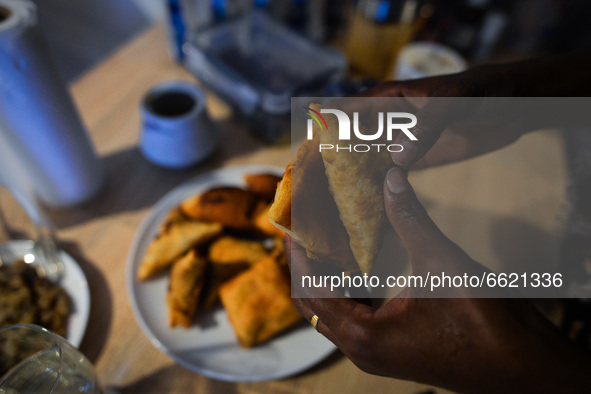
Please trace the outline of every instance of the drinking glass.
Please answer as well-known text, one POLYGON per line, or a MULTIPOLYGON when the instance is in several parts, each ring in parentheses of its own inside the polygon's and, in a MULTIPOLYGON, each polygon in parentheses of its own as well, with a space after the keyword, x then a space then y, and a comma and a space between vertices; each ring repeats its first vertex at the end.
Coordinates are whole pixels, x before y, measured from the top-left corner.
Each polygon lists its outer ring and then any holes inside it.
POLYGON ((80 352, 61 337, 42 327, 29 324, 20 324, 0 329, 0 393, 33 393, 37 394, 56 393, 102 393, 95 371, 92 365, 80 352))

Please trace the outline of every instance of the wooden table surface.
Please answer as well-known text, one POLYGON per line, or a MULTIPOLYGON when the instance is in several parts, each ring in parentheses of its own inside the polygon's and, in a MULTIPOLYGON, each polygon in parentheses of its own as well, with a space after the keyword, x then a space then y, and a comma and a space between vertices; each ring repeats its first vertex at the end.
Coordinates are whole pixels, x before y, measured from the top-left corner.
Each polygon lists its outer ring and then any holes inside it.
MULTIPOLYGON (((230 383, 213 380, 184 369, 154 347, 142 332, 133 315, 127 295, 125 276, 126 257, 134 235, 153 205, 168 191, 193 177, 219 167, 254 163, 284 166, 290 161, 290 146, 266 146, 250 136, 244 128, 231 118, 231 110, 210 93, 207 107, 224 134, 222 146, 212 159, 200 167, 179 171, 162 169, 147 162, 137 148, 140 125, 138 106, 142 96, 152 85, 172 79, 195 80, 188 72, 169 58, 164 27, 156 26, 143 33, 72 85, 73 96, 108 173, 108 184, 96 199, 78 208, 49 212, 57 227, 61 246, 77 260, 87 276, 91 291, 90 321, 80 349, 93 362, 104 385, 126 392, 159 393, 209 392, 232 393, 357 393, 416 393, 428 390, 429 386, 369 375, 361 371, 337 351, 327 359, 304 373, 283 380, 257 383, 230 383)), ((563 208, 566 166, 564 161, 562 139, 556 131, 543 131, 528 135, 507 149, 467 162, 413 174, 411 180, 428 211, 446 234, 477 260, 493 268, 532 260, 551 263, 555 258, 563 208)), ((0 206, 15 237, 25 237, 31 233, 31 226, 24 213, 8 193, 0 191, 0 206)), ((434 389, 439 394, 447 391, 434 389)))

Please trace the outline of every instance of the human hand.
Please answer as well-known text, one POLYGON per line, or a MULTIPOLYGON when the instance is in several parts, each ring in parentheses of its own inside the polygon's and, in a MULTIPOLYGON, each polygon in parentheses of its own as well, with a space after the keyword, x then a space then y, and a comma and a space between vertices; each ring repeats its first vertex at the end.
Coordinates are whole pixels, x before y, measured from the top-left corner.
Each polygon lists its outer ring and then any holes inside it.
MULTIPOLYGON (((423 168, 450 163, 480 155, 505 146, 519 138, 523 133, 544 127, 576 127, 589 125, 588 119, 582 119, 580 107, 574 106, 566 102, 526 100, 511 101, 503 100, 427 100, 426 98, 448 97, 487 98, 576 97, 588 97, 591 76, 586 67, 591 59, 591 51, 586 50, 552 56, 545 56, 512 63, 478 66, 461 73, 414 80, 386 82, 357 96, 360 97, 395 97, 406 98, 410 105, 417 110, 418 125, 412 131, 419 138, 415 143, 401 134, 396 142, 405 146, 402 152, 392 153, 393 163, 406 170, 423 168)), ((372 108, 376 102, 369 102, 370 110, 384 111, 384 108, 372 108)))
POLYGON ((523 117, 523 112, 513 107, 508 107, 508 100, 497 99, 487 100, 483 98, 493 98, 510 97, 515 94, 515 82, 509 67, 501 65, 475 67, 461 73, 415 80, 386 82, 362 94, 358 97, 404 97, 413 106, 418 121, 412 132, 418 140, 412 141, 403 133, 393 142, 404 146, 403 152, 391 153, 394 164, 405 169, 418 169, 441 165, 463 160, 495 150, 514 142, 524 133, 531 130, 532 126, 527 123, 528 119, 523 117), (438 99, 453 97, 456 99, 438 99))
MULTIPOLYGON (((341 349, 358 367, 369 373, 422 382, 464 392, 536 392, 583 391, 591 387, 591 382, 587 372, 591 364, 587 355, 580 354, 527 300, 513 299, 475 298, 480 294, 469 289, 462 289, 461 298, 415 298, 417 289, 406 288, 401 295, 378 308, 365 305, 348 298, 303 298, 293 299, 301 315, 309 321, 314 314, 319 317, 318 330, 341 349)), ((424 275, 427 271, 464 272, 480 272, 484 269, 444 235, 431 220, 417 199, 402 170, 394 168, 388 174, 384 188, 385 203, 388 217, 408 253, 414 274, 424 275)), ((316 263, 310 264, 303 249, 287 237, 286 242, 291 270, 313 270, 316 263)))

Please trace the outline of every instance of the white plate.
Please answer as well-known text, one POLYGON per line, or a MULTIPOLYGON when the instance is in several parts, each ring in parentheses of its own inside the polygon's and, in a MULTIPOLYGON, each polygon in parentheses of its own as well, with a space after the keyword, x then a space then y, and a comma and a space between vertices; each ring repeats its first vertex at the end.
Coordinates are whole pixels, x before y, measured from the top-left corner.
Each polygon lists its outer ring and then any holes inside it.
MULTIPOLYGON (((69 318, 67 330, 67 339, 69 343, 76 347, 80 345, 84 335, 89 316, 90 306, 90 293, 87 280, 82 270, 76 261, 68 254, 64 251, 60 249, 60 255, 64 264, 65 270, 64 275, 59 284, 67 292, 71 299, 72 303, 72 312, 69 318)), ((33 241, 27 240, 14 240, 3 244, 10 248, 15 258, 22 258, 33 246, 33 241)))
POLYGON ((138 230, 129 253, 127 263, 127 286, 132 308, 141 328, 155 346, 185 368, 206 376, 225 381, 259 381, 283 378, 300 372, 316 364, 334 351, 336 347, 305 322, 265 344, 251 349, 245 349, 240 347, 224 310, 220 309, 198 315, 195 323, 189 329, 181 328, 169 328, 168 323, 168 314, 165 299, 169 279, 165 276, 143 282, 136 280, 136 273, 146 249, 157 233, 161 223, 171 208, 177 206, 183 199, 216 186, 225 185, 244 187, 243 174, 269 172, 282 175, 284 168, 255 165, 219 169, 199 176, 174 189, 157 202, 138 230))

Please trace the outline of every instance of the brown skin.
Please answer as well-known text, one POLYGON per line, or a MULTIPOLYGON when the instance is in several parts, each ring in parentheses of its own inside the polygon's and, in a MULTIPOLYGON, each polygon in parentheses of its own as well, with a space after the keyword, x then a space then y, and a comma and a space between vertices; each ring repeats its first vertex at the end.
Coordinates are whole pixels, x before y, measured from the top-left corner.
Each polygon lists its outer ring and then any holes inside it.
MULTIPOLYGON (((315 314, 319 316, 318 330, 336 345, 360 368, 369 373, 421 382, 463 392, 559 392, 567 389, 573 392, 584 391, 591 387, 591 358, 577 349, 526 300, 519 299, 451 298, 413 298, 416 290, 408 288, 398 297, 378 308, 365 305, 348 298, 297 298, 293 300, 301 315, 308 320, 315 314)), ((394 168, 388 174, 384 189, 388 217, 409 255, 414 272, 423 272, 436 267, 470 272, 483 270, 482 266, 470 259, 468 255, 441 233, 420 204, 401 170, 394 168), (389 185, 397 192, 391 193, 389 185), (425 249, 426 244, 434 246, 425 249)), ((304 250, 286 236, 286 245, 291 266, 304 266, 306 270, 313 270, 304 250)), ((469 289, 463 296, 470 297, 479 294, 469 289)))
MULTIPOLYGON (((359 97, 409 97, 409 104, 417 110, 418 123, 412 132, 419 140, 411 143, 402 133, 394 142, 403 144, 410 157, 404 159, 401 153, 392 154, 393 163, 402 169, 418 169, 446 164, 474 157, 503 147, 513 142, 525 133, 542 127, 561 126, 579 126, 566 124, 571 117, 562 107, 558 114, 541 111, 527 107, 520 109, 512 108, 512 114, 533 110, 536 115, 507 118, 503 108, 496 108, 483 98, 490 97, 563 97, 588 96, 591 91, 591 75, 588 71, 588 66, 591 62, 591 51, 545 57, 514 63, 478 66, 461 73, 400 82, 394 81, 384 83, 359 95, 359 97), (471 97, 471 100, 439 101, 420 100, 429 97, 471 97), (478 114, 479 123, 469 118, 468 114, 478 114)), ((343 108, 347 110, 379 111, 388 110, 383 108, 343 108)))
MULTIPOLYGON (((403 134, 393 142, 404 144, 404 154, 415 153, 404 161, 402 153, 392 154, 392 159, 397 166, 408 169, 414 164, 414 169, 445 164, 473 157, 501 147, 513 142, 524 132, 523 127, 515 128, 503 128, 503 133, 499 135, 497 122, 493 125, 494 134, 488 125, 471 123, 464 118, 467 114, 479 112, 479 119, 493 118, 500 109, 490 108, 491 116, 484 116, 485 109, 479 109, 480 103, 478 99, 449 101, 423 100, 417 98, 448 97, 503 97, 510 96, 512 86, 504 70, 495 66, 482 66, 457 74, 400 82, 386 82, 371 90, 363 93, 360 97, 404 97, 409 98, 410 104, 418 110, 416 114, 418 121, 412 132, 419 140, 414 142, 409 141, 403 134), (494 84, 488 83, 493 77, 498 81, 494 84), (424 157, 420 162, 416 163, 420 157, 424 157), (455 128, 448 128, 453 123, 455 128)), ((513 122, 506 120, 507 125, 513 122)))
MULTIPOLYGON (((308 320, 315 314, 319 317, 318 330, 336 345, 360 368, 369 373, 422 382, 464 392, 484 393, 489 392, 587 392, 591 386, 591 356, 577 349, 525 299, 481 298, 482 293, 472 289, 463 290, 460 298, 414 298, 416 289, 408 288, 398 297, 378 308, 359 303, 349 298, 294 298, 298 311, 308 320)), ((397 167, 390 170, 384 184, 384 197, 388 218, 408 253, 414 273, 439 272, 481 272, 484 268, 473 260, 438 229, 417 199, 405 175, 408 170, 452 163, 489 152, 512 143, 523 134, 544 124, 547 119, 503 119, 497 116, 501 109, 487 107, 477 100, 470 104, 476 107, 430 105, 419 99, 413 99, 409 102, 417 109, 419 122, 413 132, 418 138, 407 158, 393 155, 392 159, 397 167), (484 118, 499 120, 503 132, 491 134, 485 126, 472 124, 463 115, 476 110, 484 118)), ((586 68, 591 62, 591 53, 585 52, 504 65, 482 66, 454 75, 402 82, 387 82, 363 94, 368 97, 441 97, 574 96, 587 95, 591 89, 591 75, 586 68)), ((311 266, 304 250, 287 236, 285 241, 291 268, 306 272, 313 271, 316 261, 311 266)), ((401 137, 396 143, 410 143, 401 137)))

